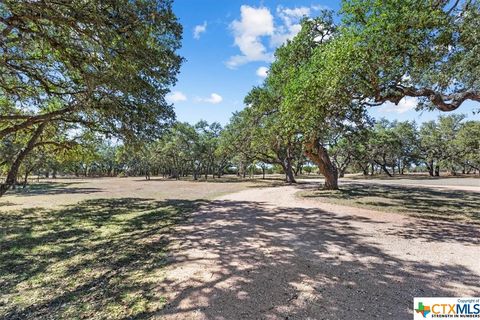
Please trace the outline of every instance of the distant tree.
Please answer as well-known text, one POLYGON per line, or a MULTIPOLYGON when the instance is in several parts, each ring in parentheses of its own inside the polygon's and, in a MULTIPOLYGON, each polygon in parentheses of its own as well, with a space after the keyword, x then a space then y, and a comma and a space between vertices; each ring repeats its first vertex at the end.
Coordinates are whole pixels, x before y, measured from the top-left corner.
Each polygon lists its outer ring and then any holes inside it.
POLYGON ((462 167, 463 173, 470 173, 472 170, 480 173, 480 121, 466 121, 459 130, 455 139, 455 143, 460 151, 458 163, 462 167))
POLYGON ((441 164, 446 168, 451 175, 456 175, 458 171, 458 165, 461 161, 463 151, 460 144, 456 143, 457 138, 459 132, 463 126, 463 122, 466 116, 462 115, 450 115, 448 116, 440 116, 438 120, 438 128, 440 131, 441 143, 443 151, 443 156, 441 160, 441 164))
POLYGON ((401 152, 401 143, 396 134, 392 125, 389 121, 383 119, 375 125, 373 133, 370 137, 369 144, 369 149, 373 162, 380 167, 383 172, 389 176, 394 175, 394 169, 397 163, 398 156, 401 152), (393 171, 388 171, 390 167, 393 171))
POLYGON ((200 159, 198 158, 200 146, 198 146, 198 135, 193 126, 187 123, 179 123, 181 122, 175 124, 172 128, 155 146, 155 153, 157 158, 164 159, 163 165, 169 176, 173 178, 177 179, 191 172, 195 180, 198 177, 201 164, 200 159))
POLYGON ((420 131, 420 157, 424 160, 430 175, 440 176, 440 167, 443 166, 447 168, 451 174, 456 174, 456 164, 462 160, 460 160, 462 152, 457 136, 463 124, 462 123, 464 116, 460 115, 452 115, 448 116, 443 116, 439 117, 438 121, 432 121, 422 124, 420 131))
POLYGON ((311 165, 307 165, 304 167, 304 171, 309 175, 314 171, 314 167, 310 166, 311 165))
POLYGON ((410 167, 413 164, 418 164, 419 152, 419 143, 418 130, 415 122, 406 121, 402 122, 397 122, 395 121, 392 125, 393 131, 397 137, 399 143, 399 147, 397 157, 397 162, 396 166, 399 174, 403 175, 405 169, 410 167))
MULTIPOLYGON (((344 176, 348 168, 359 164, 363 165, 365 164, 367 143, 370 131, 368 131, 368 127, 363 127, 361 128, 355 127, 350 131, 346 130, 336 138, 336 141, 332 142, 332 145, 330 149, 330 153, 333 161, 337 169, 338 175, 339 178, 344 176)), ((361 167, 364 172, 368 171, 368 162, 365 167, 361 167)))
POLYGON ((205 121, 200 121, 194 126, 197 136, 197 140, 195 145, 196 161, 201 164, 201 168, 206 179, 208 179, 208 174, 211 173, 213 178, 215 177, 215 172, 222 169, 216 167, 222 167, 225 165, 221 159, 219 164, 217 156, 220 155, 215 151, 218 149, 219 139, 222 129, 221 125, 216 122, 209 124, 205 121))
POLYGON ((277 96, 274 90, 267 85, 263 87, 257 87, 251 90, 245 99, 245 103, 250 106, 245 111, 245 117, 249 117, 249 120, 252 124, 250 131, 252 138, 252 148, 254 151, 256 159, 269 164, 277 164, 282 167, 287 182, 296 184, 294 164, 299 171, 303 160, 302 151, 302 137, 294 130, 290 127, 285 125, 285 121, 279 111, 281 98, 277 96))
POLYGON ((230 120, 229 124, 228 124, 220 135, 219 148, 224 155, 228 155, 232 164, 236 167, 238 176, 246 177, 247 171, 247 167, 253 163, 257 157, 257 150, 254 148, 252 132, 255 130, 252 118, 248 116, 247 112, 249 111, 247 109, 234 113, 230 120))

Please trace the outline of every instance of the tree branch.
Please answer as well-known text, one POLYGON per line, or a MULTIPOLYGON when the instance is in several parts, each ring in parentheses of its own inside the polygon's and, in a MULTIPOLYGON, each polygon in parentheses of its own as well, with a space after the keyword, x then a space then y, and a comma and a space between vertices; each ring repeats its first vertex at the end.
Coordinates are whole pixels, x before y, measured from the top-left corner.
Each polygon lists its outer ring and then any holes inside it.
POLYGON ((396 104, 398 104, 402 98, 406 96, 413 97, 423 97, 428 98, 433 105, 438 109, 442 111, 452 111, 457 109, 465 100, 472 100, 480 102, 480 92, 467 90, 466 91, 449 94, 445 94, 426 88, 417 89, 412 87, 405 87, 400 85, 396 85, 391 88, 395 92, 385 96, 376 97, 375 102, 383 102, 390 101, 396 104))
MULTIPOLYGON (((11 133, 21 130, 25 129, 37 123, 47 122, 51 120, 57 116, 62 115, 74 110, 75 107, 73 105, 48 113, 30 117, 22 123, 16 124, 1 130, 0 131, 0 139, 11 133)), ((8 117, 16 117, 14 116, 5 116, 0 116, 0 121, 13 120, 8 117)), ((17 118, 20 119, 26 119, 24 118, 17 118)))

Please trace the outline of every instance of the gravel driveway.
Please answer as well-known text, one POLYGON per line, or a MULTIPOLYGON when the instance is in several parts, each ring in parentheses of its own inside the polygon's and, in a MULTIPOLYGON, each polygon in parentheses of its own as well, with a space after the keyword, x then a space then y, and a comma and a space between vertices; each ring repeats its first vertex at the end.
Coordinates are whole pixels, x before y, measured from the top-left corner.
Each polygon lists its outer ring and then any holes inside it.
POLYGON ((321 203, 295 197, 297 186, 271 188, 254 188, 235 193, 204 204, 203 209, 195 214, 175 232, 166 274, 158 289, 163 292, 168 303, 160 314, 151 315, 163 319, 412 319, 413 296, 480 296, 480 231, 478 227, 447 222, 418 219, 400 215, 321 203))

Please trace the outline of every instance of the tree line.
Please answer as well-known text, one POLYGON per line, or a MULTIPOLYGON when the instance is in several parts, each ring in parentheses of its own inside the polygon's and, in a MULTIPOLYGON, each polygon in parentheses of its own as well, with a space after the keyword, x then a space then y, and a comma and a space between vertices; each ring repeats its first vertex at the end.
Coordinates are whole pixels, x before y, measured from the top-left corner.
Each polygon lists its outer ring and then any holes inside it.
MULTIPOLYGON (((143 176, 148 180, 152 175, 173 179, 215 179, 227 174, 235 174, 243 178, 255 174, 282 173, 287 182, 294 183, 299 175, 318 171, 306 155, 302 138, 297 135, 297 140, 284 140, 276 134, 265 136, 265 129, 252 122, 247 109, 234 115, 228 125, 223 128, 220 124, 200 121, 194 125, 177 122, 159 139, 146 144, 114 144, 92 136, 85 138, 82 144, 53 153, 47 148, 41 148, 27 157, 20 168, 21 184, 26 184, 30 175, 54 178, 61 176, 92 177, 111 176, 143 176)), ((440 170, 450 175, 480 173, 480 121, 467 120, 461 115, 449 115, 417 125, 414 121, 393 122, 383 119, 376 122, 372 120, 353 136, 351 132, 333 137, 327 149, 336 168, 337 177, 342 177, 347 173, 362 173, 366 175, 385 174, 389 176, 400 175, 410 172, 427 172, 432 176, 440 176, 440 170)), ((6 170, 9 165, 3 164, 2 169, 6 170)))

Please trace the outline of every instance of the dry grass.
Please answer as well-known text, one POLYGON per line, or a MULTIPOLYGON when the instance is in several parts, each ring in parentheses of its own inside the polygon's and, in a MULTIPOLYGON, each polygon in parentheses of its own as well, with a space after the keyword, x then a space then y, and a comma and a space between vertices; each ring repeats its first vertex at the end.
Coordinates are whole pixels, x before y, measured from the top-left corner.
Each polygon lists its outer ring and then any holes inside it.
POLYGON ((14 210, 32 208, 56 209, 64 205, 71 205, 85 200, 96 199, 125 198, 147 198, 155 200, 172 199, 207 199, 252 187, 270 186, 276 184, 284 184, 277 177, 266 180, 254 179, 241 179, 234 176, 228 176, 221 179, 209 179, 207 184, 202 181, 181 180, 179 181, 154 178, 148 181, 140 177, 122 178, 71 179, 42 180, 40 183, 34 182, 25 188, 18 188, 0 199, 0 210, 14 210))
POLYGON ((333 203, 348 206, 364 208, 387 212, 402 213, 407 213, 414 216, 422 218, 442 219, 449 220, 464 220, 476 223, 480 223, 480 209, 479 192, 460 190, 450 190, 446 188, 431 188, 409 185, 395 185, 364 183, 350 183, 342 185, 339 191, 309 190, 300 192, 299 195, 306 198, 317 199, 323 202, 333 203))
MULTIPOLYGON (((25 189, 19 189, 0 199, 0 319, 142 319, 162 308, 167 301, 157 290, 164 277, 164 267, 168 262, 169 240, 173 226, 187 218, 189 213, 196 210, 208 200, 226 194, 249 188, 284 185, 280 176, 273 176, 266 180, 252 179, 243 180, 236 177, 227 177, 206 183, 201 181, 174 181, 157 179, 147 180, 136 178, 68 179, 35 183, 25 189)), ((480 205, 477 193, 446 190, 437 190, 407 186, 392 186, 356 183, 344 186, 340 192, 303 191, 304 196, 347 205, 373 208, 384 211, 408 212, 419 216, 479 220, 480 205)))
POLYGON ((227 193, 258 185, 258 182, 222 181, 207 184, 198 182, 180 181, 143 180, 139 178, 110 178, 83 180, 59 180, 55 182, 33 184, 25 190, 16 190, 0 200, 0 319, 122 319, 139 318, 163 307, 165 300, 155 289, 162 281, 171 228, 208 199, 227 193))

